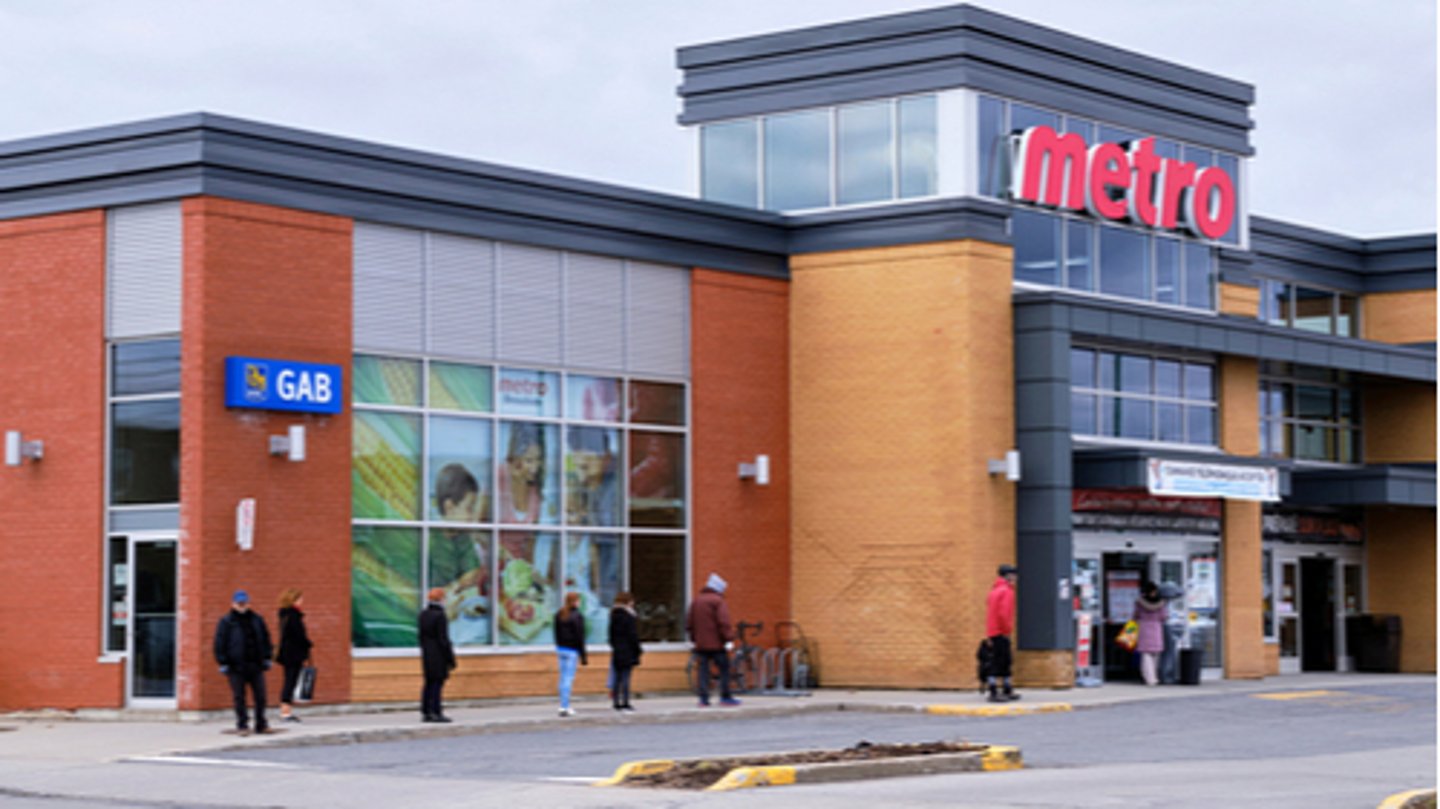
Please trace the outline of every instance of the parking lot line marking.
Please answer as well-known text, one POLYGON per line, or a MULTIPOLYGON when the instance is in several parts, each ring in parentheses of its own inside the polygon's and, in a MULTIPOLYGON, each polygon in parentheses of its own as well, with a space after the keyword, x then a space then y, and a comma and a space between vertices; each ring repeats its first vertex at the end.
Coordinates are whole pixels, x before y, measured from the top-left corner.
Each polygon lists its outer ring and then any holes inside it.
POLYGON ((1256 698, 1280 701, 1340 696, 1341 692, 1326 690, 1313 690, 1311 691, 1300 691, 1257 693, 1249 695, 1256 698))
POLYGON ((122 759, 127 762, 184 764, 252 768, 264 768, 298 770, 305 768, 301 766, 287 763, 239 759, 222 759, 186 756, 162 755, 153 756, 136 756, 122 759))

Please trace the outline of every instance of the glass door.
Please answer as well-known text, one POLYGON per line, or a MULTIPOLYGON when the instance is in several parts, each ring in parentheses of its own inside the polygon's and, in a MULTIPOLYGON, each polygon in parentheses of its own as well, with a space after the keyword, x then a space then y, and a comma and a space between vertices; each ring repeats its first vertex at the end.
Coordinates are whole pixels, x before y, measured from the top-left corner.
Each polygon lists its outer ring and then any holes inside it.
POLYGON ((1339 623, 1342 630, 1339 634, 1338 642, 1341 649, 1340 664, 1343 671, 1354 671, 1354 649, 1350 648, 1348 632, 1344 630, 1362 612, 1363 596, 1362 589, 1363 569, 1360 563, 1347 561, 1343 566, 1342 586, 1343 618, 1339 623))
POLYGON ((129 704, 133 707, 173 707, 176 694, 175 662, 176 658, 177 544, 175 540, 132 539, 130 551, 128 594, 128 684, 129 704))
POLYGON ((1300 672, 1300 647, 1298 599, 1299 595, 1299 578, 1298 561, 1291 559, 1280 562, 1280 586, 1276 603, 1277 621, 1277 633, 1279 644, 1280 668, 1282 674, 1300 672))

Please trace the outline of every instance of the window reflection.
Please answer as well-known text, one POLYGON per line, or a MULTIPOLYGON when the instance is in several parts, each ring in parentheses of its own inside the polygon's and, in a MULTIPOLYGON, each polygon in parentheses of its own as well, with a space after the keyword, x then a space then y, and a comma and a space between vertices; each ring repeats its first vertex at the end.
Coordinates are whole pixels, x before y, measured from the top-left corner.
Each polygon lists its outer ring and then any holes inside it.
POLYGON ((838 163, 838 203, 843 204, 870 202, 891 198, 893 177, 893 140, 891 106, 887 101, 839 108, 837 113, 838 163))
POLYGON ((830 163, 829 116, 825 110, 772 116, 764 120, 765 178, 765 208, 772 210, 794 210, 825 207, 829 205, 829 167, 830 163))
POLYGON ((1100 289, 1102 293, 1132 298, 1148 298, 1149 260, 1146 237, 1138 232, 1112 227, 1100 227, 1100 289))
POLYGON ((701 130, 701 194, 704 199, 755 208, 758 203, 758 164, 757 121, 749 120, 705 125, 701 130))

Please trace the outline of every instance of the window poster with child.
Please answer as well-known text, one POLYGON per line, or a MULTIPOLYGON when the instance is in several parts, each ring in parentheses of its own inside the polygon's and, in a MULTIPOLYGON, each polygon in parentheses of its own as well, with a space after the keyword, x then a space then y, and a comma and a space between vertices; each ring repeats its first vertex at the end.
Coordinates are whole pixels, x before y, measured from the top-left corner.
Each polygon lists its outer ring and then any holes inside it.
POLYGON ((430 431, 430 498, 432 519, 446 522, 469 523, 485 522, 490 520, 492 455, 491 444, 491 423, 487 420, 444 417, 431 417, 429 421, 430 431))

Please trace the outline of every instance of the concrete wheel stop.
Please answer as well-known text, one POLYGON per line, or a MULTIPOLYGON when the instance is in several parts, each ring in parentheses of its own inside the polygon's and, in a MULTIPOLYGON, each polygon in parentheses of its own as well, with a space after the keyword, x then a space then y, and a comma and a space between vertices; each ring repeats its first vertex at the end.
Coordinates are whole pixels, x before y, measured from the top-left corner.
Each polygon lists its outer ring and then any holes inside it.
POLYGON ((885 744, 863 742, 846 749, 750 754, 688 759, 636 761, 622 765, 612 777, 594 785, 719 791, 745 788, 962 772, 980 772, 1019 769, 1024 765, 1019 748, 968 742, 942 742, 885 744))

